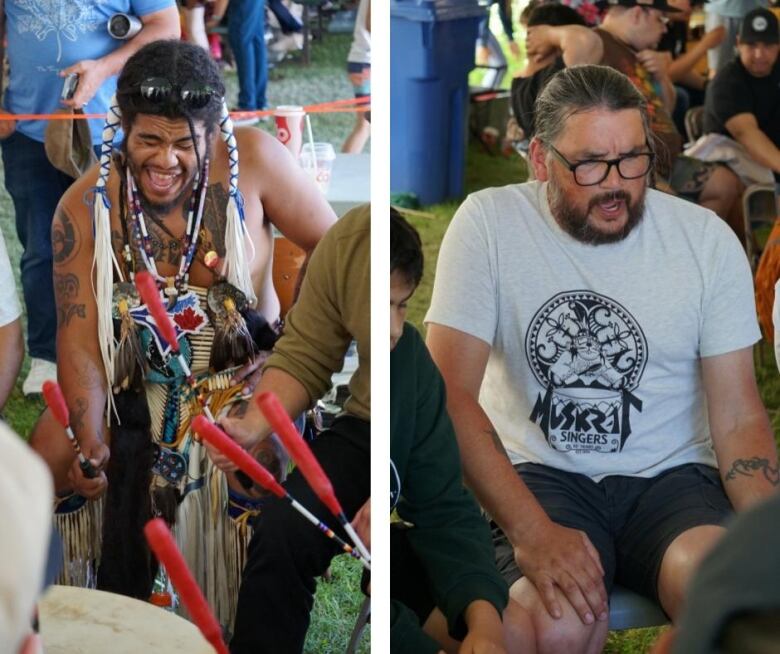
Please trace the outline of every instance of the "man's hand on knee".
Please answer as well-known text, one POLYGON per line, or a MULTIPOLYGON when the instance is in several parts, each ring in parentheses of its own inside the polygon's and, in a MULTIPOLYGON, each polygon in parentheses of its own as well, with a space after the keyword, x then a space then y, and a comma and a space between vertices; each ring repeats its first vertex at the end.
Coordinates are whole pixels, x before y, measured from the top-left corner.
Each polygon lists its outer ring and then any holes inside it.
POLYGON ((564 527, 551 522, 546 527, 537 530, 514 549, 516 562, 523 573, 537 589, 548 612, 555 619, 562 617, 562 610, 555 593, 556 586, 562 591, 585 624, 591 624, 596 620, 607 620, 608 614, 607 593, 603 582, 604 571, 597 551, 584 532, 564 527))

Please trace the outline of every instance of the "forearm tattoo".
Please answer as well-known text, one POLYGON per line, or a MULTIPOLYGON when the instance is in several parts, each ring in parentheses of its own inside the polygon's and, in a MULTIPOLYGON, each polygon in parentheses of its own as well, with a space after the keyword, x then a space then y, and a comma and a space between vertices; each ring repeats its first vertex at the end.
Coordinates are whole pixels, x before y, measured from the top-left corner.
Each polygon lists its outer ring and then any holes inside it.
POLYGON ((736 480, 739 476, 752 477, 763 475, 764 479, 774 486, 780 485, 780 467, 772 467, 768 459, 758 457, 754 457, 750 459, 738 459, 733 462, 732 466, 725 476, 726 481, 736 480))

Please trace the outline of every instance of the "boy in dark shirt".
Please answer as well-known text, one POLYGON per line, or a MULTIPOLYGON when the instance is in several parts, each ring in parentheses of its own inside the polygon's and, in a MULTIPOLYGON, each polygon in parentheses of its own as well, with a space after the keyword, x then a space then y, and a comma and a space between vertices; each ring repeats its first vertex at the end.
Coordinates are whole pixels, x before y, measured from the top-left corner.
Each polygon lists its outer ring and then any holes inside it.
POLYGON ((390 348, 391 507, 400 519, 391 525, 391 652, 422 654, 445 651, 484 652, 535 651, 533 631, 529 615, 514 602, 508 602, 507 584, 497 572, 489 529, 469 491, 463 485, 458 447, 447 412, 444 384, 417 330, 405 320, 407 302, 422 277, 423 259, 419 235, 398 213, 391 209, 390 348))

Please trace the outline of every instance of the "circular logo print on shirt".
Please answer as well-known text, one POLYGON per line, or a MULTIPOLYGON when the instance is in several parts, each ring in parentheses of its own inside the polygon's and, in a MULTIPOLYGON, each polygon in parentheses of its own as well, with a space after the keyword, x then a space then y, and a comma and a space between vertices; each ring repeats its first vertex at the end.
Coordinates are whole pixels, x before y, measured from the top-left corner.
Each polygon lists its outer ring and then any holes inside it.
POLYGON ((532 320, 526 340, 526 353, 536 379, 542 386, 560 388, 591 388, 633 390, 638 384, 647 360, 647 342, 638 324, 624 307, 610 298, 591 291, 569 291, 557 295, 544 304, 532 320))

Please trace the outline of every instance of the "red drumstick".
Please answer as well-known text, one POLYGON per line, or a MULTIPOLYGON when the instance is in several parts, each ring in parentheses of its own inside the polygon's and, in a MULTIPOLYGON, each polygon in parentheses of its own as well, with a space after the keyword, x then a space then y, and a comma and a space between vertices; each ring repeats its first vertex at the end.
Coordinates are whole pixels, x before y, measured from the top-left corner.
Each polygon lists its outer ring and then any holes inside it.
POLYGON ((298 432, 295 426, 279 400, 273 393, 266 392, 259 395, 256 401, 262 412, 275 432, 281 439, 284 445, 317 495, 333 514, 337 516, 344 512, 336 496, 330 481, 307 445, 298 432))
POLYGON ((370 570, 370 566, 367 561, 362 558, 359 552, 351 547, 339 537, 332 530, 298 502, 277 482, 273 475, 226 434, 216 425, 208 420, 202 415, 197 415, 192 422, 192 427, 202 438, 216 447, 252 479, 261 486, 281 498, 285 499, 324 534, 338 543, 345 552, 360 560, 366 568, 370 570))
POLYGON ((220 626, 210 609, 201 591, 186 564, 165 522, 160 518, 154 518, 145 524, 144 533, 151 548, 160 563, 165 566, 170 579, 180 596, 181 600, 189 612, 193 621, 208 642, 214 647, 218 654, 229 654, 227 647, 222 639, 220 626))
POLYGON ((142 271, 135 274, 135 283, 140 296, 142 300, 149 310, 164 338, 168 343, 173 351, 179 353, 179 346, 174 327, 170 318, 161 300, 157 284, 151 274, 146 271, 142 271))
POLYGON ((96 477, 98 473, 93 465, 84 455, 81 450, 78 442, 69 424, 69 411, 60 387, 58 383, 52 380, 47 380, 43 382, 42 391, 45 401, 57 421, 65 430, 66 434, 70 440, 77 455, 79 460, 79 465, 85 477, 92 479, 96 477))
POLYGON ((321 466, 314 456, 309 447, 298 432, 282 404, 274 394, 270 392, 260 393, 256 400, 259 407, 274 431, 280 438, 311 487, 320 499, 337 518, 365 560, 370 563, 370 554, 360 538, 348 520, 336 496, 331 483, 321 466))
POLYGON ((277 482, 273 475, 236 442, 229 437, 215 424, 211 422, 203 415, 197 415, 192 422, 192 427, 202 438, 216 447, 236 465, 250 476, 254 481, 280 498, 284 498, 287 493, 283 487, 277 482))

